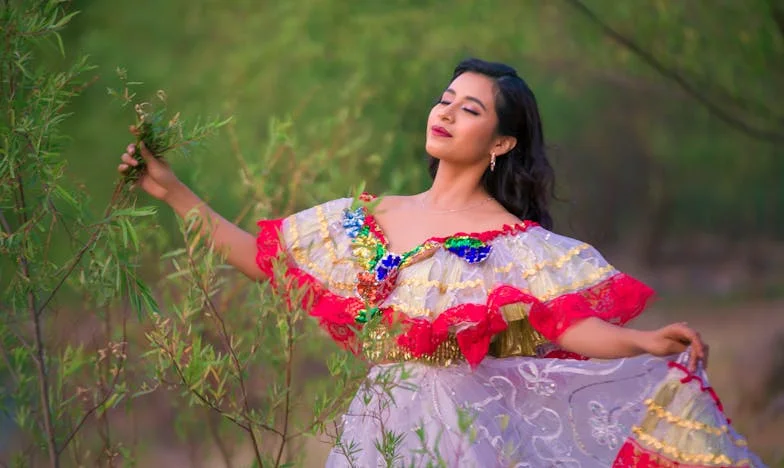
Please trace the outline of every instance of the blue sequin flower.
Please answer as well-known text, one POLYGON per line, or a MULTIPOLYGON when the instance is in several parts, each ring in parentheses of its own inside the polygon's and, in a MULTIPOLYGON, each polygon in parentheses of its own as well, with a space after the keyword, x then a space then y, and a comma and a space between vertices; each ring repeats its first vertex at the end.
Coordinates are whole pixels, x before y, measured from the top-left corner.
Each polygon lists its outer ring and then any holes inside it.
POLYGON ((376 277, 379 281, 383 280, 388 276, 390 272, 397 268, 401 263, 402 259, 401 256, 387 252, 376 265, 376 277))
POLYGON ((472 264, 481 262, 487 258, 492 250, 492 246, 476 238, 467 236, 456 236, 450 238, 445 241, 444 245, 447 250, 458 256, 468 263, 472 264))
POLYGON ((365 214, 363 208, 360 207, 352 211, 353 210, 345 209, 342 225, 346 230, 347 235, 351 238, 356 238, 364 224, 365 220, 365 214))

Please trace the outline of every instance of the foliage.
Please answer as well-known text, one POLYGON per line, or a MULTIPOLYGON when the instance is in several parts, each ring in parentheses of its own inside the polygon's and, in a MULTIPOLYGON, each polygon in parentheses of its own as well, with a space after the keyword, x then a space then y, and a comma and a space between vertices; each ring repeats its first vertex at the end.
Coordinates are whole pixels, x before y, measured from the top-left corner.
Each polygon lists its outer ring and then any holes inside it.
POLYGON ((2 53, 0 76, 3 115, 0 127, 2 158, 0 165, 0 222, 2 226, 0 245, 5 270, 15 274, 2 277, 3 298, 0 325, 0 351, 2 355, 0 398, 3 414, 12 419, 19 431, 14 464, 26 464, 45 459, 54 467, 66 456, 78 464, 85 450, 96 449, 96 460, 111 460, 125 448, 105 432, 106 412, 126 398, 128 390, 124 369, 127 358, 126 317, 117 298, 125 296, 139 298, 134 308, 155 307, 150 292, 135 274, 135 254, 140 247, 132 220, 155 213, 150 207, 117 209, 127 200, 124 192, 117 189, 99 217, 86 209, 84 190, 72 190, 64 180, 66 166, 61 155, 65 139, 61 129, 68 105, 85 87, 84 74, 93 68, 81 57, 64 71, 55 73, 42 66, 39 57, 46 49, 64 52, 60 31, 75 15, 66 13, 61 2, 52 0, 32 6, 19 2, 6 2, 1 15, 5 41, 2 53), (55 329, 62 324, 63 312, 72 308, 93 311, 93 317, 79 317, 100 330, 90 339, 83 335, 64 342, 55 329), (87 422, 98 421, 98 432, 105 436, 100 444, 87 443, 82 434, 87 422), (19 267, 6 268, 11 261, 19 267))
MULTIPOLYGON (((345 194, 365 180, 373 192, 415 191, 426 184, 422 142, 425 115, 458 59, 471 55, 513 63, 536 91, 561 181, 560 191, 572 205, 560 205, 560 222, 592 241, 618 242, 641 238, 656 259, 668 234, 694 235, 707 231, 729 238, 782 238, 784 194, 778 179, 784 171, 779 145, 763 134, 780 134, 782 114, 772 103, 780 102, 784 37, 774 1, 725 2, 664 0, 633 5, 605 0, 520 2, 454 0, 447 9, 435 1, 350 2, 305 0, 298 2, 211 1, 171 2, 30 2, 0 0, 4 42, 0 64, 2 161, 0 165, 0 288, 0 407, 7 419, 0 431, 0 459, 8 464, 141 465, 173 433, 194 457, 234 466, 251 464, 247 452, 262 466, 301 462, 307 437, 319 433, 341 444, 335 419, 361 381, 365 365, 333 347, 298 308, 290 308, 271 285, 254 285, 228 271, 198 232, 195 218, 176 223, 171 213, 137 205, 126 183, 110 177, 127 140, 143 138, 153 149, 185 148, 222 128, 227 136, 204 146, 206 157, 168 159, 180 175, 226 217, 251 229, 254 218, 276 217, 345 194), (117 67, 129 69, 152 90, 123 76, 114 94, 123 106, 107 104, 104 81, 117 67), (214 119, 186 128, 180 115, 236 115, 230 122, 214 119), (131 117, 143 131, 135 138, 126 132, 131 117), (64 11, 66 5, 85 8, 79 16, 64 11), (136 94, 154 96, 137 108, 136 94)), ((377 443, 391 465, 400 461, 398 434, 387 434, 377 443)), ((440 467, 439 456, 421 433, 422 453, 440 467)), ((461 415, 461 429, 471 437, 470 415, 461 415)), ((382 376, 375 386, 389 390, 392 379, 382 376)))
MULTIPOLYGON (((751 231, 756 236, 781 238, 783 193, 774 177, 784 171, 776 144, 730 125, 622 43, 613 39, 566 0, 524 3, 455 1, 445 11, 433 2, 298 2, 296 6, 240 1, 227 5, 204 0, 189 3, 184 16, 176 3, 144 2, 118 11, 113 5, 94 5, 82 19, 73 41, 108 64, 133 64, 145 81, 176 80, 176 99, 189 111, 229 109, 237 117, 235 131, 242 148, 263 147, 270 134, 259 124, 276 115, 294 115, 292 134, 303 147, 324 143, 325 135, 318 123, 332 119, 338 108, 348 108, 355 118, 351 133, 365 135, 351 150, 373 192, 415 191, 426 185, 422 144, 424 121, 431 102, 445 84, 456 61, 470 54, 514 64, 537 92, 560 181, 559 192, 571 205, 560 205, 557 225, 595 241, 617 242, 621 232, 657 232, 662 240, 669 234, 715 233, 729 238, 751 231), (143 27, 148 33, 127 42, 124 32, 143 27), (739 223, 725 223, 728 216, 736 217, 739 223)), ((780 101, 784 40, 767 0, 734 3, 657 1, 634 6, 608 1, 583 1, 604 22, 646 52, 732 118, 769 133, 781 133, 780 112, 771 104, 780 101)), ((231 149, 219 143, 199 171, 213 175, 198 182, 223 212, 236 213, 242 193, 218 191, 220 180, 235 178, 238 168, 219 157, 231 149)), ((340 164, 325 168, 319 185, 299 199, 298 208, 345 193, 349 182, 340 164)), ((110 151, 117 137, 86 135, 93 123, 84 120, 75 131, 104 152, 110 151)), ((89 95, 80 105, 90 107, 96 104, 89 95)))
MULTIPOLYGON (((303 459, 289 447, 304 437, 325 432, 362 381, 367 366, 338 351, 323 362, 325 342, 307 339, 317 333, 302 308, 290 307, 303 292, 285 292, 267 284, 256 287, 228 272, 207 239, 199 235, 200 218, 190 217, 179 225, 185 246, 160 255, 169 242, 159 237, 153 224, 142 220, 157 212, 153 207, 136 207, 130 190, 139 172, 116 181, 113 193, 100 215, 92 214, 85 191, 69 184, 62 152, 66 141, 60 129, 68 103, 84 85, 83 75, 93 69, 82 58, 62 74, 53 74, 38 61, 41 37, 59 45, 59 31, 71 18, 56 1, 36 9, 17 7, 8 11, 2 29, 15 33, 4 52, 3 94, 4 101, 2 179, 2 254, 20 264, 17 274, 4 279, 0 344, 4 365, 0 367, 2 411, 14 424, 4 462, 22 466, 98 465, 133 464, 144 458, 145 443, 155 440, 155 431, 146 436, 123 428, 143 401, 172 390, 178 396, 167 404, 181 415, 172 422, 183 436, 211 440, 226 465, 242 464, 234 447, 248 440, 258 466, 285 466, 303 459), (159 257, 164 273, 155 289, 148 287, 136 271, 143 257, 159 257), (192 424, 197 413, 206 412, 209 425, 192 424), (161 292, 166 306, 161 310, 152 290, 161 292), (317 369, 316 375, 300 371, 309 363, 317 369), (329 385, 317 376, 328 377, 329 385)), ((287 157, 302 151, 289 133, 291 121, 273 120, 270 124, 270 141, 259 163, 251 163, 235 152, 248 195, 242 213, 271 210, 270 204, 294 206, 299 186, 315 186, 319 175, 308 162, 287 157), (275 180, 288 176, 287 184, 271 184, 275 180)), ((138 102, 124 71, 120 71, 122 87, 109 93, 134 112, 136 137, 163 158, 171 150, 185 151, 230 122, 214 120, 187 128, 178 114, 169 117, 164 93, 158 92, 156 105, 138 102)), ((349 157, 356 138, 345 130, 354 122, 347 111, 319 127, 335 134, 329 147, 312 157, 336 162, 349 157)), ((396 383, 386 378, 375 386, 386 392, 396 383)), ((392 448, 387 450, 392 458, 402 457, 392 448)))

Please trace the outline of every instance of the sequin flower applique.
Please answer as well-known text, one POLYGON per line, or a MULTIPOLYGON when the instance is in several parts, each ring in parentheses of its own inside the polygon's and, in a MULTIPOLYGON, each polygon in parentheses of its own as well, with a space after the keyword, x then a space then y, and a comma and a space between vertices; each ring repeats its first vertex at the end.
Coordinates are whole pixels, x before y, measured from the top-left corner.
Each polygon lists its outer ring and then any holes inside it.
POLYGON ((465 235, 466 236, 456 236, 448 238, 444 242, 444 247, 449 251, 471 264, 481 262, 487 258, 492 250, 492 246, 478 238, 465 235))
POLYGON ((360 207, 354 210, 345 210, 342 225, 345 229, 348 236, 353 239, 357 237, 364 224, 365 216, 363 207, 360 207))

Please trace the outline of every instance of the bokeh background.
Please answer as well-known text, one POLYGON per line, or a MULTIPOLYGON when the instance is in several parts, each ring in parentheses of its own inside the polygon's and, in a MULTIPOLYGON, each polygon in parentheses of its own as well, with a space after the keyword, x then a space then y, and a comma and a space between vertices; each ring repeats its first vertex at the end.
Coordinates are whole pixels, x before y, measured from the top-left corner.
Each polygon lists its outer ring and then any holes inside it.
MULTIPOLYGON (((514 65, 536 93, 557 175, 556 231, 592 242, 617 266, 656 287, 661 298, 636 324, 650 328, 675 320, 688 320, 711 345, 710 377, 735 425, 771 465, 784 466, 784 152, 784 3, 778 0, 482 0, 429 1, 425 0, 308 0, 269 2, 242 0, 96 1, 74 0, 71 8, 82 11, 64 33, 69 59, 89 53, 95 81, 75 102, 65 132, 73 139, 66 154, 69 177, 86 187, 97 207, 111 194, 119 155, 130 139, 126 129, 133 114, 110 101, 105 88, 114 84, 116 67, 126 68, 129 78, 142 82, 141 93, 165 89, 170 105, 184 116, 233 116, 233 122, 202 150, 172 161, 180 177, 224 215, 253 230, 253 219, 284 214, 345 194, 362 182, 375 193, 411 193, 428 187, 423 144, 427 113, 460 59, 473 56, 514 65), (270 201, 244 210, 250 192, 237 153, 252 164, 268 163, 268 149, 282 128, 296 150, 281 156, 290 162, 271 167, 261 193, 270 201), (291 183, 291 176, 303 179, 295 192, 278 193, 275 185, 291 183)), ((210 456, 194 457, 195 444, 176 436, 176 430, 147 417, 148 429, 169 435, 147 443, 141 466, 210 465, 210 456)), ((173 215, 162 208, 159 222, 170 246, 178 243, 173 215)), ((317 467, 326 448, 307 444, 310 463, 317 467)), ((151 280, 158 270, 147 262, 141 266, 151 280)))

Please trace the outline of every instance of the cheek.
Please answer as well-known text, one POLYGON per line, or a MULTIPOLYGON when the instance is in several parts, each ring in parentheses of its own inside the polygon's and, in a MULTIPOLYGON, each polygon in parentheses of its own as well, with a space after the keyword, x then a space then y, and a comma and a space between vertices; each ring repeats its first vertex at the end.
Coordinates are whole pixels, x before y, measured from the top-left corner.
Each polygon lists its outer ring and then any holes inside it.
POLYGON ((479 119, 465 122, 465 125, 461 132, 461 137, 462 143, 473 148, 477 151, 484 151, 489 145, 494 136, 494 127, 484 120, 477 120, 479 119))

